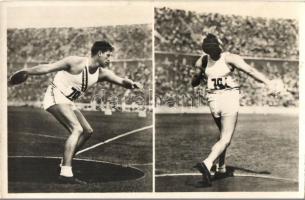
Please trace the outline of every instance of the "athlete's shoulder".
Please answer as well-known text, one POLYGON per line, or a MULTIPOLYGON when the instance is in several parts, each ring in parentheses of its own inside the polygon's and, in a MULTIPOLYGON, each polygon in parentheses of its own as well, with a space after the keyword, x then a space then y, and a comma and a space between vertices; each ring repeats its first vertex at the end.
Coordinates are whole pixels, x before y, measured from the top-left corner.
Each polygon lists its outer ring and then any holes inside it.
POLYGON ((112 70, 105 68, 100 68, 99 71, 98 80, 99 82, 112 80, 116 78, 117 78, 117 76, 112 70))
POLYGON ((74 56, 68 56, 63 59, 65 60, 69 63, 72 64, 76 65, 74 64, 79 64, 84 62, 88 59, 86 57, 74 56))
POLYGON ((105 76, 110 75, 116 74, 111 70, 106 68, 100 68, 99 71, 100 74, 105 76))
POLYGON ((227 57, 231 57, 229 56, 236 55, 230 52, 223 52, 222 55, 223 56, 226 58, 227 57))
POLYGON ((100 81, 105 80, 114 75, 116 74, 111 70, 106 68, 100 68, 98 69, 99 71, 99 79, 100 81))
POLYGON ((231 63, 237 60, 242 59, 240 55, 229 52, 226 52, 222 53, 222 55, 224 58, 226 62, 231 63))
POLYGON ((77 74, 81 72, 85 66, 85 63, 87 63, 87 59, 86 57, 74 56, 67 56, 69 57, 65 57, 64 59, 66 62, 70 67, 68 71, 73 74, 77 74))

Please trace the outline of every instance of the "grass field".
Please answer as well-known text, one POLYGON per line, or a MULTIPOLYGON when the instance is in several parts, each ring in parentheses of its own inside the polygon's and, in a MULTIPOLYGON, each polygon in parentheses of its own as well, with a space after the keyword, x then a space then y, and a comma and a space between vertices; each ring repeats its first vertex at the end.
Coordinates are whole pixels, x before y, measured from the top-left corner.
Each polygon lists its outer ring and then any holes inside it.
MULTIPOLYGON (((108 163, 118 164, 123 167, 129 166, 138 169, 144 173, 144 177, 121 181, 106 181, 96 182, 86 185, 66 185, 54 183, 47 183, 43 184, 30 180, 8 180, 8 188, 9 192, 103 192, 152 192, 152 129, 150 128, 118 139, 95 148, 81 154, 76 158, 98 161, 105 161, 108 163)), ((22 107, 8 107, 8 157, 25 157, 29 156, 33 157, 61 157, 63 152, 63 146, 68 133, 53 117, 42 109, 22 107)), ((145 118, 139 118, 136 113, 114 113, 110 116, 106 116, 100 112, 83 112, 94 130, 94 134, 83 148, 88 147, 130 131, 152 125, 152 117, 148 116, 145 118)), ((96 171, 97 175, 111 173, 111 169, 106 168, 110 171, 96 171)), ((83 169, 92 170, 84 165, 83 169)), ((112 180, 119 180, 115 178, 112 180)), ((50 160, 46 158, 46 161, 50 160)))
MULTIPOLYGON (((270 114, 266 115, 260 114, 240 114, 236 131, 231 144, 227 152, 227 165, 249 170, 261 172, 261 171, 268 172, 272 176, 296 180, 298 179, 298 115, 288 115, 270 114)), ((191 167, 197 162, 203 160, 208 154, 212 146, 216 141, 218 132, 217 128, 210 114, 158 114, 156 117, 156 175, 168 174, 193 173, 198 172, 191 167)), ((160 177, 156 182, 156 191, 164 191, 163 185, 168 185, 168 191, 185 191, 185 189, 181 189, 181 180, 176 179, 177 187, 174 181, 160 177), (169 181, 167 184, 162 181, 169 181)), ((267 188, 258 188, 259 191, 269 190, 267 188)), ((246 179, 239 184, 245 184, 246 179)), ((230 191, 229 185, 225 190, 230 191)), ((242 187, 238 190, 243 191, 242 187)), ((200 175, 197 179, 200 179, 200 175)))

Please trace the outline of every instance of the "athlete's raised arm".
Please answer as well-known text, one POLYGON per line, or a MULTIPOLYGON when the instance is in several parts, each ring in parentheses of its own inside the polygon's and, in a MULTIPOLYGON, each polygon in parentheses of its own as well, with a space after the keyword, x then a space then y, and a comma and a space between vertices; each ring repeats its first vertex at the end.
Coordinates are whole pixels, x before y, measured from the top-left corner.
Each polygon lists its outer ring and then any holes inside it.
POLYGON ((71 56, 63 59, 54 63, 46 64, 42 64, 35 66, 31 68, 22 69, 22 71, 24 71, 28 73, 28 75, 41 75, 45 74, 62 70, 68 70, 70 67, 71 60, 73 60, 73 57, 71 56))
POLYGON ((123 87, 129 89, 134 89, 136 88, 141 89, 144 87, 139 82, 135 82, 131 80, 126 78, 122 78, 118 76, 113 72, 110 70, 106 69, 102 69, 102 73, 101 71, 99 74, 98 82, 107 81, 123 87))
POLYGON ((254 68, 247 64, 241 56, 234 54, 228 53, 225 58, 226 62, 233 65, 237 68, 241 70, 249 75, 259 82, 266 84, 268 86, 270 86, 270 81, 265 75, 258 71, 254 68))

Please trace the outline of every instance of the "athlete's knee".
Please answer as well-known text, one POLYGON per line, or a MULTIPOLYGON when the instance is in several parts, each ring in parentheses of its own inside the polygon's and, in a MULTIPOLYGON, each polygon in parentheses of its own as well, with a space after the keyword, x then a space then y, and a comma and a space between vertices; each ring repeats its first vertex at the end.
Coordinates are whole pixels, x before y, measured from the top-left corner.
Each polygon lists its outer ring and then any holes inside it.
POLYGON ((224 138, 220 138, 222 139, 220 140, 222 144, 226 147, 228 147, 229 146, 231 142, 231 138, 225 137, 224 138))
POLYGON ((71 128, 71 133, 74 134, 81 135, 83 132, 84 131, 81 125, 73 125, 71 128))

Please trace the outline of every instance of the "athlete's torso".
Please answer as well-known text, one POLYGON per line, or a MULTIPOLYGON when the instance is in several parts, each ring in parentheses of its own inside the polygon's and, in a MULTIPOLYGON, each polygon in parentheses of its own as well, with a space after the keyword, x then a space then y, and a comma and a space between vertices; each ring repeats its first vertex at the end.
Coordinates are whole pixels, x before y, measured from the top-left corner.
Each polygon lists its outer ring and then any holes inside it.
POLYGON ((62 70, 63 71, 58 71, 55 76, 53 81, 53 85, 57 88, 68 98, 73 101, 75 100, 84 93, 87 89, 93 85, 98 81, 99 69, 98 69, 92 74, 89 72, 88 63, 87 61, 81 73, 77 74, 72 74, 66 71, 62 70))
POLYGON ((234 79, 233 74, 234 67, 227 64, 225 60, 225 56, 229 54, 227 53, 222 53, 220 58, 216 61, 214 62, 207 62, 207 66, 205 68, 205 75, 207 79, 207 85, 206 90, 209 92, 215 92, 224 90, 237 89, 239 88, 239 83, 234 79))

